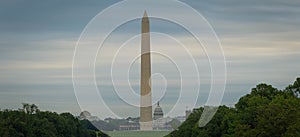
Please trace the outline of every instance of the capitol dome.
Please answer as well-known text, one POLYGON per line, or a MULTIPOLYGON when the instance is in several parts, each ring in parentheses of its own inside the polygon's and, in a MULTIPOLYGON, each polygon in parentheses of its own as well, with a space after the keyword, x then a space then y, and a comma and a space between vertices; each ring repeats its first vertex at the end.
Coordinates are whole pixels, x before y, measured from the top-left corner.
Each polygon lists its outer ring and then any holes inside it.
POLYGON ((162 108, 159 106, 159 102, 158 101, 157 106, 154 111, 154 118, 153 116, 154 120, 160 119, 158 118, 163 118, 163 114, 164 116, 162 108))

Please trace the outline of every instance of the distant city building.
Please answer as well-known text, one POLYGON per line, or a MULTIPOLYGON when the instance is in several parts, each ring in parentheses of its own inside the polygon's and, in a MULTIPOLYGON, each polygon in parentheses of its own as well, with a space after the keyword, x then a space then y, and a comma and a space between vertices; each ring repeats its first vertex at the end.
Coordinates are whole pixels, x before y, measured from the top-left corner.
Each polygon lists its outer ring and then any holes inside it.
POLYGON ((154 121, 153 122, 153 128, 154 130, 158 130, 163 129, 166 123, 164 119, 163 118, 164 115, 163 112, 162 108, 159 106, 159 102, 158 101, 157 106, 154 111, 153 117, 154 121))
POLYGON ((165 118, 164 119, 164 114, 162 109, 159 104, 159 102, 158 102, 156 107, 154 111, 153 118, 153 130, 172 130, 172 126, 168 124, 171 120, 172 122, 172 118, 169 117, 165 118))
MULTIPOLYGON (((157 105, 154 110, 153 115, 152 129, 155 130, 162 130, 169 131, 174 130, 174 129, 171 124, 173 123, 174 124, 173 120, 175 119, 180 122, 179 123, 179 124, 183 122, 185 120, 185 116, 178 117, 174 118, 168 117, 164 117, 164 113, 162 108, 161 107, 159 102, 158 101, 157 105), (179 119, 181 120, 177 120, 177 118, 179 119)), ((138 121, 140 120, 136 120, 136 117, 135 120, 132 118, 130 117, 125 120, 127 120, 127 124, 123 124, 119 125, 119 130, 124 131, 132 130, 131 131, 137 130, 141 130, 141 128, 139 123, 138 121)), ((106 120, 108 120, 107 118, 106 120)))
MULTIPOLYGON (((121 131, 134 131, 141 130, 140 121, 140 117, 133 117, 135 118, 130 117, 123 119, 105 118, 104 120, 100 120, 97 116, 93 116, 90 112, 86 111, 82 111, 77 118, 81 120, 88 120, 92 122, 98 129, 108 131, 120 130, 121 131)), ((158 102, 156 106, 152 115, 153 115, 152 128, 150 128, 154 130, 167 131, 171 131, 177 129, 179 125, 185 121, 187 117, 191 114, 191 113, 190 109, 185 111, 186 116, 178 116, 173 118, 169 117, 164 117, 164 112, 159 102, 158 102)))
POLYGON ((84 111, 80 113, 79 117, 84 119, 91 116, 91 113, 87 111, 84 111))
POLYGON ((85 120, 94 121, 101 120, 96 116, 92 116, 90 112, 86 111, 82 111, 84 112, 81 112, 78 118, 81 120, 85 120))
POLYGON ((179 121, 181 123, 182 123, 186 120, 186 116, 178 116, 173 119, 175 119, 179 121))
POLYGON ((159 104, 159 103, 158 101, 157 106, 154 111, 154 112, 153 116, 154 114, 153 119, 155 120, 159 120, 157 119, 163 118, 164 114, 163 115, 163 111, 159 104))
POLYGON ((130 124, 126 125, 120 125, 119 128, 120 131, 131 131, 140 130, 140 125, 138 124, 130 124))
POLYGON ((185 113, 185 119, 187 119, 192 112, 191 110, 186 110, 185 113))
POLYGON ((185 115, 183 116, 178 116, 173 119, 175 119, 182 123, 187 119, 192 112, 192 111, 187 108, 186 107, 185 115))
MULTIPOLYGON (((105 120, 100 120, 97 116, 93 116, 90 112, 86 111, 82 111, 77 118, 80 120, 88 120, 92 122, 98 129, 106 131, 112 131, 116 130, 125 131, 136 131, 141 130, 140 121, 140 117, 133 117, 135 118, 129 117, 125 119, 107 118, 103 119, 105 120)), ((156 106, 152 115, 153 116, 152 127, 153 130, 168 131, 176 130, 180 124, 184 122, 188 116, 192 113, 189 109, 185 111, 185 116, 178 116, 173 118, 169 117, 164 117, 164 112, 159 102, 158 102, 156 106)))

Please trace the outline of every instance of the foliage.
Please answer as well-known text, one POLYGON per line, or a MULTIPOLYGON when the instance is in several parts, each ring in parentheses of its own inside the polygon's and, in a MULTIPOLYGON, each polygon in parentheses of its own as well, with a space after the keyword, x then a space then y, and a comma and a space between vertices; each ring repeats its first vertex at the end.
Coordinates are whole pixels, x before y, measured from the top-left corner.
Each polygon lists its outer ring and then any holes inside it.
POLYGON ((231 108, 224 106, 220 106, 213 118, 205 127, 199 128, 198 125, 198 121, 203 111, 203 108, 195 109, 185 122, 176 130, 172 132, 167 136, 172 137, 235 137, 250 137, 254 136, 259 137, 300 137, 300 100, 299 96, 300 92, 300 78, 297 78, 294 83, 283 90, 282 91, 275 88, 270 85, 264 84, 260 84, 251 90, 251 93, 241 97, 235 107, 236 108, 231 108))
MULTIPOLYGON (((94 130, 87 129, 90 127, 90 123, 86 121, 82 123, 79 120, 69 113, 65 113, 59 114, 52 112, 47 112, 49 111, 44 112, 38 111, 37 107, 34 105, 23 104, 25 110, 8 110, 0 111, 0 136, 3 137, 95 137, 96 133, 95 128, 91 128, 94 130), (84 127, 88 125, 88 127, 84 127)), ((100 131, 98 134, 102 136, 108 136, 100 131)))
POLYGON ((23 109, 22 110, 27 113, 30 114, 38 113, 39 111, 38 107, 34 104, 22 103, 23 107, 23 109))
POLYGON ((113 137, 162 137, 168 134, 169 133, 171 132, 168 131, 106 131, 108 135, 109 135, 113 137))

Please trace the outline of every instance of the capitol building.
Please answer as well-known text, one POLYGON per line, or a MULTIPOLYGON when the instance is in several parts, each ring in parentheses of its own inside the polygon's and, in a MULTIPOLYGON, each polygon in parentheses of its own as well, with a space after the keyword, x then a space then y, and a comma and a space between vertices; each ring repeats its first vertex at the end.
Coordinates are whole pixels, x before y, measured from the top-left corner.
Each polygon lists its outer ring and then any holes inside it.
POLYGON ((171 125, 167 124, 171 121, 172 121, 172 118, 164 118, 164 114, 162 109, 159 104, 159 102, 158 102, 153 114, 153 130, 168 130, 172 129, 171 125))

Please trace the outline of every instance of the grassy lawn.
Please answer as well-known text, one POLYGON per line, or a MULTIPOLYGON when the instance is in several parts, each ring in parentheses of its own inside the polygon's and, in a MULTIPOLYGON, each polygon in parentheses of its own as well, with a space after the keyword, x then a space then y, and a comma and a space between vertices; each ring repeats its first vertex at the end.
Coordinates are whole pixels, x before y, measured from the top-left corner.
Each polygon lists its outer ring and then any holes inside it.
POLYGON ((171 132, 169 131, 106 131, 105 134, 106 132, 109 136, 114 137, 162 137, 168 134, 169 133, 171 132))

